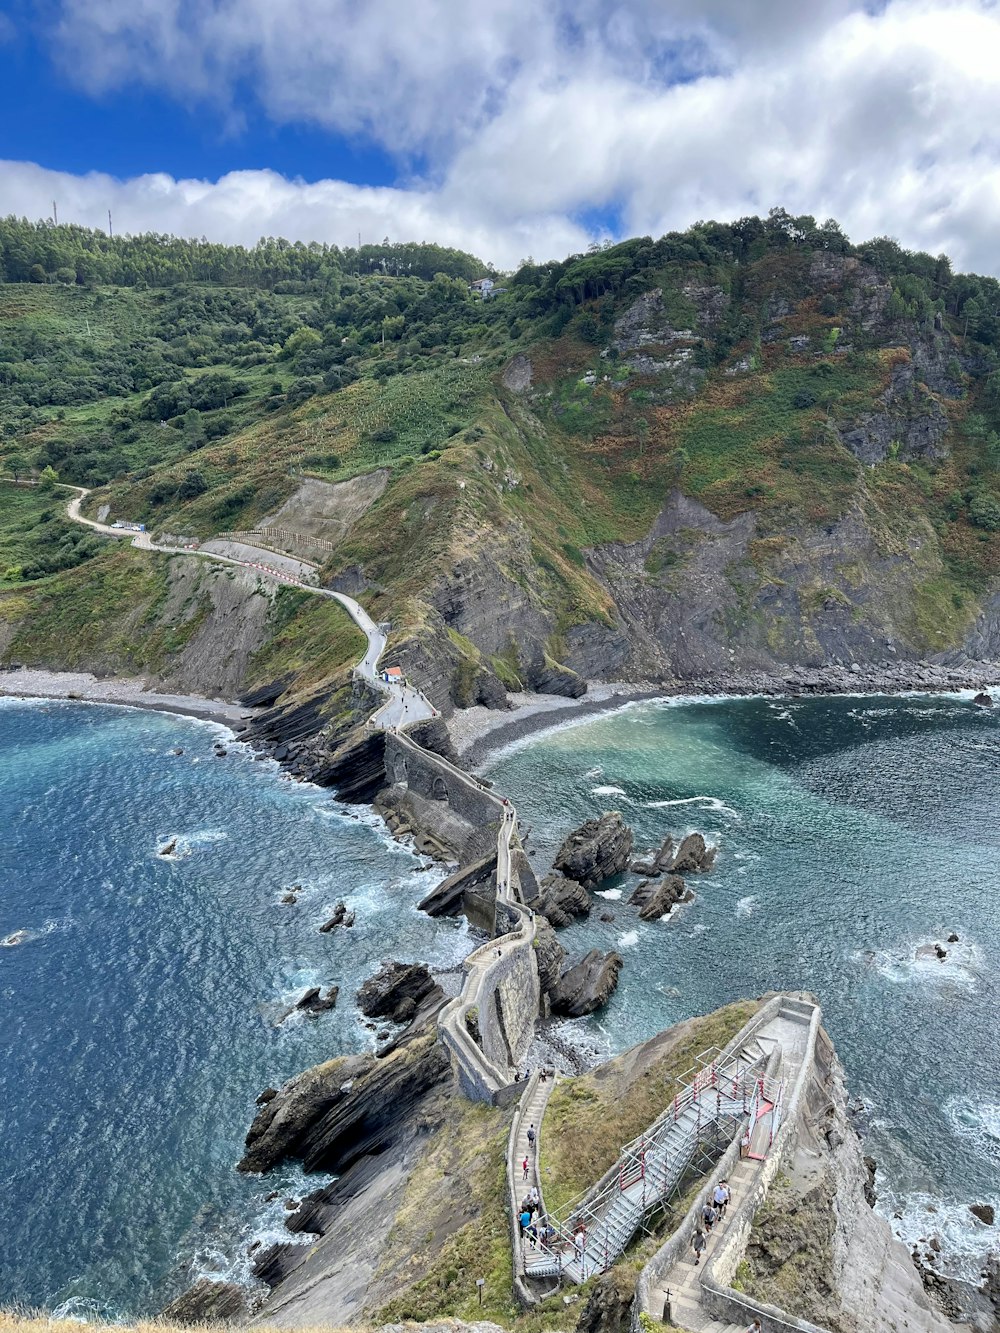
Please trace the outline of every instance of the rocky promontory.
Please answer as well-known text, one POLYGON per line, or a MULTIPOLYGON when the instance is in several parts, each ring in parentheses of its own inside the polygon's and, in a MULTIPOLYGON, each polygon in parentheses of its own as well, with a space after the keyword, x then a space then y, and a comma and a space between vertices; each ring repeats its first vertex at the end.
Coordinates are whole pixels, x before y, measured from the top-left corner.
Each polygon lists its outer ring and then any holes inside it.
POLYGON ((550 996, 552 1014, 570 1017, 581 1017, 594 1012, 605 1004, 616 989, 623 962, 621 955, 614 951, 604 954, 594 949, 564 971, 550 996))

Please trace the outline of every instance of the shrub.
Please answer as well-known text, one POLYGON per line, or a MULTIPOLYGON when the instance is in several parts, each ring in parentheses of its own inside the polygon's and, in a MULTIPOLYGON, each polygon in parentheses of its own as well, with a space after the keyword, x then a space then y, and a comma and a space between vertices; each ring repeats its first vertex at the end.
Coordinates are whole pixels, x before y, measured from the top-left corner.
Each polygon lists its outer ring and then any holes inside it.
POLYGON ((1000 503, 991 495, 979 492, 972 500, 969 507, 971 521, 977 526, 989 532, 1000 531, 1000 503))

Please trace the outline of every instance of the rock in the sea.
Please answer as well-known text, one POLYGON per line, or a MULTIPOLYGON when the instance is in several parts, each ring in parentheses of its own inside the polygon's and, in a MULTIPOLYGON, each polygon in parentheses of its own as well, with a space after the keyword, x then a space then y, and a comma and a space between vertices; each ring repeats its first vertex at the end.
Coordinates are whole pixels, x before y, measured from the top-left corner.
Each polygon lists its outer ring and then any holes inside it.
POLYGON ((559 942, 551 925, 544 916, 536 915, 535 959, 538 969, 540 987, 544 994, 552 995, 558 985, 567 952, 559 942))
POLYGON ((178 843, 178 838, 174 837, 167 842, 164 846, 158 849, 158 855, 165 857, 173 855, 175 853, 178 843))
POLYGON ((973 699, 973 704, 983 707, 992 707, 994 702, 991 696, 987 693, 983 692, 978 692, 973 699))
POLYGON ((552 1013, 573 1017, 579 1017, 592 1013, 606 1003, 617 987, 619 973, 623 963, 621 956, 614 951, 604 954, 597 950, 592 950, 562 974, 558 984, 551 996, 552 1013))
POLYGON ((247 1288, 234 1283, 202 1278, 161 1312, 161 1316, 165 1321, 184 1324, 201 1324, 211 1321, 242 1321, 250 1311, 247 1288))
POLYGON ((320 933, 328 933, 339 926, 347 928, 352 927, 355 921, 355 912, 349 912, 344 901, 340 900, 336 905, 333 915, 319 927, 320 933))
POLYGON ((660 869, 675 874, 695 873, 709 871, 712 867, 716 857, 716 849, 708 846, 702 834, 695 832, 684 837, 670 863, 661 865, 660 869))
POLYGON ((606 911, 599 914, 599 920, 604 923, 609 923, 615 921, 614 912, 606 911))
POLYGON ((977 1204, 970 1206, 970 1212, 980 1221, 986 1225, 991 1226, 995 1224, 995 1210, 993 1206, 988 1204, 977 1204))
POLYGON ((433 990, 435 984, 427 967, 422 964, 407 964, 391 961, 384 964, 378 973, 364 982, 357 994, 357 1002, 363 1014, 370 1018, 388 1017, 397 1022, 407 1021, 403 1015, 413 1016, 406 1002, 412 1000, 416 1006, 433 990))
POLYGON ((633 873, 652 878, 663 872, 670 866, 674 855, 674 840, 671 835, 667 835, 659 849, 650 853, 646 858, 634 861, 630 867, 633 873))
POLYGON ((679 875, 671 874, 657 880, 645 880, 639 884, 628 900, 630 905, 640 906, 640 919, 647 921, 656 920, 669 913, 676 904, 691 901, 694 895, 679 875))
POLYGON ((586 889, 591 889, 610 877, 623 871, 628 867, 633 849, 633 834, 618 812, 606 812, 598 819, 590 819, 567 837, 560 848, 554 862, 554 869, 563 872, 568 878, 576 881, 586 889))
POLYGON ((272 1100, 278 1095, 277 1090, 269 1087, 261 1092, 255 1100, 255 1104, 259 1106, 265 1105, 272 1100))
POLYGON ((540 895, 537 908, 555 927, 563 927, 570 924, 574 918, 588 916, 591 910, 591 900, 585 888, 579 883, 556 872, 545 877, 540 884, 540 895))
POLYGON ((297 903, 297 896, 293 893, 288 892, 281 896, 281 903, 284 904, 293 905, 297 903))
POLYGON ((953 932, 948 935, 947 939, 947 943, 951 944, 959 942, 959 937, 957 933, 953 932))
POLYGON ((340 986, 333 985, 323 994, 320 987, 309 988, 297 1002, 295 1009, 315 1014, 335 1009, 340 986))

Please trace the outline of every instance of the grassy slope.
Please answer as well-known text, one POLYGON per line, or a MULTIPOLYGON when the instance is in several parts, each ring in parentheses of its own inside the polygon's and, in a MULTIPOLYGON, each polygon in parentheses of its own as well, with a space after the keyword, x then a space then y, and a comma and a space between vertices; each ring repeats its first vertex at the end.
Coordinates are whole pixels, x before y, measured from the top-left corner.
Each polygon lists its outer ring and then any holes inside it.
MULTIPOLYGON (((420 629, 427 614, 422 595, 444 568, 492 544, 505 546, 505 572, 556 619, 548 651, 558 660, 563 629, 586 620, 608 621, 608 593, 585 572, 582 549, 602 542, 640 538, 676 483, 724 519, 753 508, 759 533, 736 600, 774 576, 788 533, 829 524, 859 505, 886 556, 900 553, 915 564, 917 586, 903 633, 919 649, 935 649, 959 638, 1000 564, 1000 535, 971 525, 966 499, 972 487, 999 492, 1000 483, 985 463, 981 434, 966 428, 979 410, 983 387, 972 383, 966 400, 943 402, 953 426, 951 457, 936 465, 891 460, 863 469, 837 439, 832 426, 877 409, 894 365, 910 353, 889 345, 836 354, 840 313, 822 315, 806 290, 800 258, 770 256, 744 275, 741 299, 750 312, 773 288, 795 304, 781 332, 811 337, 810 351, 752 337, 732 348, 752 369, 734 377, 712 367, 695 398, 664 401, 658 377, 637 376, 568 331, 555 339, 520 338, 532 354, 537 392, 522 401, 498 388, 497 371, 517 346, 500 322, 459 349, 433 348, 408 363, 399 347, 369 349, 359 359, 360 379, 335 393, 317 393, 300 406, 273 411, 272 386, 287 386, 296 371, 285 361, 233 366, 248 391, 224 411, 202 413, 203 425, 225 424, 226 434, 191 451, 185 432, 137 417, 143 394, 36 412, 37 420, 12 441, 29 459, 51 436, 74 437, 82 448, 112 450, 129 468, 105 493, 115 515, 144 519, 160 530, 201 536, 252 525, 290 494, 302 473, 337 481, 381 465, 391 469, 390 485, 329 562, 327 574, 357 563, 385 590, 373 609, 408 630, 420 629), (408 365, 383 383, 369 377, 382 361, 408 365), (618 384, 580 382, 586 369, 609 370, 618 384), (207 489, 185 499, 183 481, 193 468, 207 489)), ((0 286, 0 327, 27 327, 79 350, 80 367, 128 337, 153 343, 160 292, 0 286)), ((32 536, 10 516, 0 515, 0 575, 32 536)), ((688 273, 663 272, 665 303, 679 321, 692 315, 680 288, 688 273)), ((803 612, 818 615, 830 589, 803 589, 803 612)), ((180 367, 174 373, 191 382, 217 366, 180 367)), ((305 298, 283 298, 290 319, 307 308, 305 298)), ((492 664, 516 683, 514 660, 492 664)))

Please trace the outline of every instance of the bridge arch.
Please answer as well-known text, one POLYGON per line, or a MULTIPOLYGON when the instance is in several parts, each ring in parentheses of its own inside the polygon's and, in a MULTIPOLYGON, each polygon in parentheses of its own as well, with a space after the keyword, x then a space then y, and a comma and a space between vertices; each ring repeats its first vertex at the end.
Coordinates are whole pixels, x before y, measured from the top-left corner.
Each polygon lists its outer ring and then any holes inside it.
POLYGON ((405 755, 397 751, 392 758, 392 776, 395 783, 406 785, 408 782, 408 769, 405 755))

